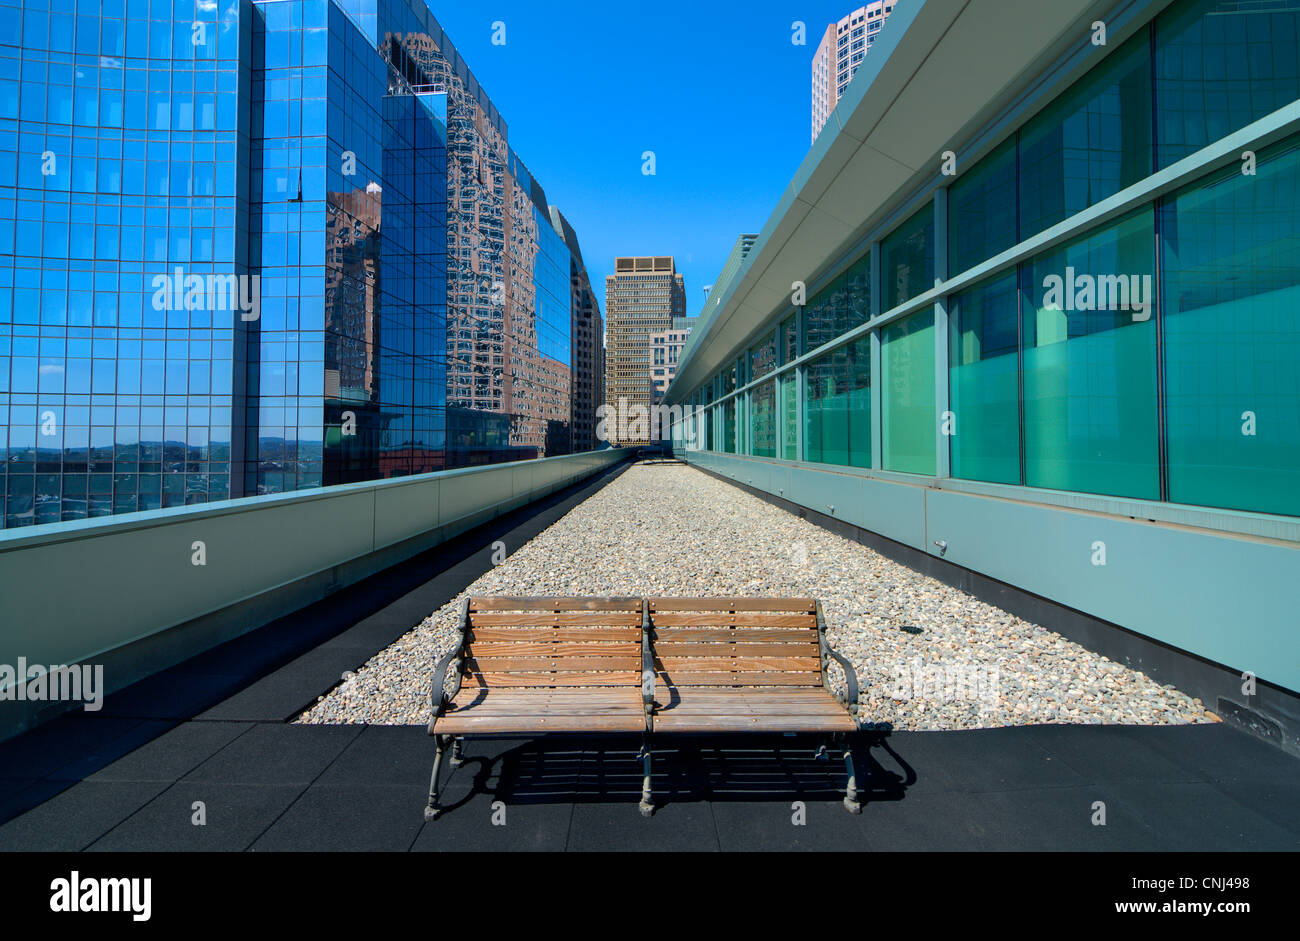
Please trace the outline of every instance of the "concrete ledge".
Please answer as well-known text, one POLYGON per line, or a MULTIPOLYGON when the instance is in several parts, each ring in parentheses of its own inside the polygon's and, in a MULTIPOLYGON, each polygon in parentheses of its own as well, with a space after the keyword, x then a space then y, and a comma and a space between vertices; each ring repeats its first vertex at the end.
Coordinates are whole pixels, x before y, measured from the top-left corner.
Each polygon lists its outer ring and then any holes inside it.
MULTIPOLYGON (((21 657, 30 665, 94 664, 102 667, 105 695, 267 623, 493 519, 627 460, 629 451, 611 450, 291 493, 0 532, 0 597, 4 598, 5 628, 0 635, 0 664, 15 667, 21 657)), ((0 700, 0 739, 75 707, 81 702, 0 700)))

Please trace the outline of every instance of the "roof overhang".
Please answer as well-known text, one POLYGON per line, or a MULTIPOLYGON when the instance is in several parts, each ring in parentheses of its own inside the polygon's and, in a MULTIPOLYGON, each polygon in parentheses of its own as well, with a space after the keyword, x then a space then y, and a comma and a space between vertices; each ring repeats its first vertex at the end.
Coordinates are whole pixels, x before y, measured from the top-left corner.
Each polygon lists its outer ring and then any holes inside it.
MULTIPOLYGON (((709 304, 687 347, 666 401, 679 402, 741 351, 752 335, 789 309, 793 282, 813 283, 826 267, 880 225, 912 193, 939 174, 941 153, 969 140, 1020 95, 1054 62, 1089 37, 1092 23, 1117 9, 1115 0, 910 0, 897 6, 845 94, 781 198, 736 278, 716 304, 709 304)), ((1114 45, 1141 22, 1135 13, 1169 2, 1123 2, 1109 44, 1114 45)))

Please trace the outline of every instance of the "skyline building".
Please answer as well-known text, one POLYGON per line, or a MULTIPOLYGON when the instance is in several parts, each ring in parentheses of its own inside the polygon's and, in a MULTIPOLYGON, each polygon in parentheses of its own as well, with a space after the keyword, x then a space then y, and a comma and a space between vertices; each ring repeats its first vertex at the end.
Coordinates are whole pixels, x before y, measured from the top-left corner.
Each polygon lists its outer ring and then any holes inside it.
POLYGON ((674 256, 620 256, 615 259, 615 272, 606 278, 606 404, 617 418, 605 426, 611 443, 628 444, 649 444, 649 430, 643 432, 629 421, 636 414, 630 410, 644 408, 648 414, 655 401, 655 386, 652 374, 652 334, 671 329, 675 318, 685 317, 685 289, 683 276, 676 270, 674 256))
POLYGON ((670 329, 653 333, 650 338, 652 355, 652 377, 654 389, 654 404, 659 405, 676 374, 676 367, 691 331, 698 322, 698 318, 674 318, 670 329))
POLYGON ((563 213, 555 206, 549 206, 552 224, 570 250, 571 265, 572 315, 571 349, 573 354, 573 374, 570 419, 573 453, 595 449, 601 445, 596 436, 596 411, 604 400, 604 327, 599 304, 582 256, 576 233, 563 213))
POLYGON ((506 125, 422 0, 223 0, 155 5, 127 0, 74 16, 57 3, 0 8, 0 527, 54 522, 569 452, 575 442, 573 392, 573 253, 552 223, 544 191, 509 145, 506 125))
POLYGON ((813 59, 811 81, 811 139, 813 143, 841 98, 875 40, 885 20, 900 0, 876 0, 854 10, 838 21, 827 25, 813 59))

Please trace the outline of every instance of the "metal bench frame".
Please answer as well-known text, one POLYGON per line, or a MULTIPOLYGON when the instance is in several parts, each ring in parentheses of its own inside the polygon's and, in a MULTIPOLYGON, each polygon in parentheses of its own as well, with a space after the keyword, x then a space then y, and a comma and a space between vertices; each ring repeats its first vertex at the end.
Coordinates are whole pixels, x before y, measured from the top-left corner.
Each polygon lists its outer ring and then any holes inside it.
MULTIPOLYGON (((437 731, 437 724, 460 691, 467 657, 467 646, 471 625, 471 598, 466 598, 462 605, 459 629, 455 645, 435 663, 431 697, 432 716, 427 733, 435 739, 436 750, 431 775, 428 801, 424 813, 426 821, 434 821, 440 814, 440 774, 445 755, 450 750, 450 763, 454 769, 463 763, 463 742, 466 737, 490 739, 514 737, 620 735, 632 734, 624 731, 489 732, 478 734, 442 734, 437 731), (452 689, 448 693, 445 688, 447 672, 455 665, 452 689)), ((820 602, 810 601, 815 613, 821 688, 844 708, 852 720, 853 732, 836 732, 831 736, 845 763, 846 783, 843 804, 851 814, 861 813, 853 753, 854 733, 861 729, 858 704, 859 684, 852 663, 829 645, 820 602), (844 670, 846 689, 845 693, 833 693, 827 679, 827 666, 832 659, 844 670)), ((652 737, 655 731, 655 716, 659 710, 655 700, 657 678, 655 645, 656 631, 651 619, 649 598, 641 600, 641 687, 644 722, 638 759, 642 762, 642 792, 639 809, 642 816, 649 817, 655 810, 651 782, 652 737)), ((666 731, 661 734, 677 737, 726 736, 732 733, 715 733, 666 731)), ((817 758, 826 758, 825 733, 818 735, 817 758)), ((537 597, 517 600, 533 603, 552 599, 537 597)), ((782 599, 742 599, 746 601, 777 601, 782 599)), ((765 733, 771 729, 755 728, 754 732, 765 733)), ((611 599, 581 599, 593 601, 603 601, 611 599)), ((710 599, 679 599, 705 601, 710 599)))

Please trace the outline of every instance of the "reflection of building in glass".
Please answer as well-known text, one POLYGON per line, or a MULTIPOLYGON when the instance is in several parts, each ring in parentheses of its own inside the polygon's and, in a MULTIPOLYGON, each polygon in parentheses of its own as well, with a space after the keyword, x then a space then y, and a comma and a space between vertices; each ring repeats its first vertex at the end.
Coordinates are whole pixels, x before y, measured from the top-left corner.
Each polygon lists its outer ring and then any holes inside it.
POLYGON ((570 411, 571 449, 574 453, 599 448, 600 444, 596 437, 596 411, 604 399, 604 329, 598 300, 592 288, 575 232, 557 207, 549 206, 552 225, 562 236, 571 256, 570 280, 572 295, 572 309, 570 345, 573 358, 573 372, 570 411))
POLYGON ((447 283, 446 405, 466 410, 458 435, 449 440, 448 465, 533 457, 568 451, 569 400, 571 366, 568 251, 550 223, 544 192, 509 146, 506 124, 428 9, 417 0, 342 0, 342 4, 369 32, 387 61, 415 88, 436 88, 444 97, 447 134, 447 283), (498 438, 499 422, 490 415, 509 415, 511 431, 504 442, 498 438), (474 414, 480 415, 481 430, 472 429, 474 414))
POLYGON ((505 124, 420 0, 220 0, 173 4, 157 24, 135 7, 72 17, 57 10, 0 6, 0 121, 23 122, 53 159, 20 161, 0 137, 0 185, 14 195, 0 205, 0 522, 12 526, 129 512, 568 451, 572 446, 572 258, 551 222, 545 195, 507 146, 505 124), (256 311, 159 288, 154 279, 231 278, 234 298, 256 298, 256 311))

